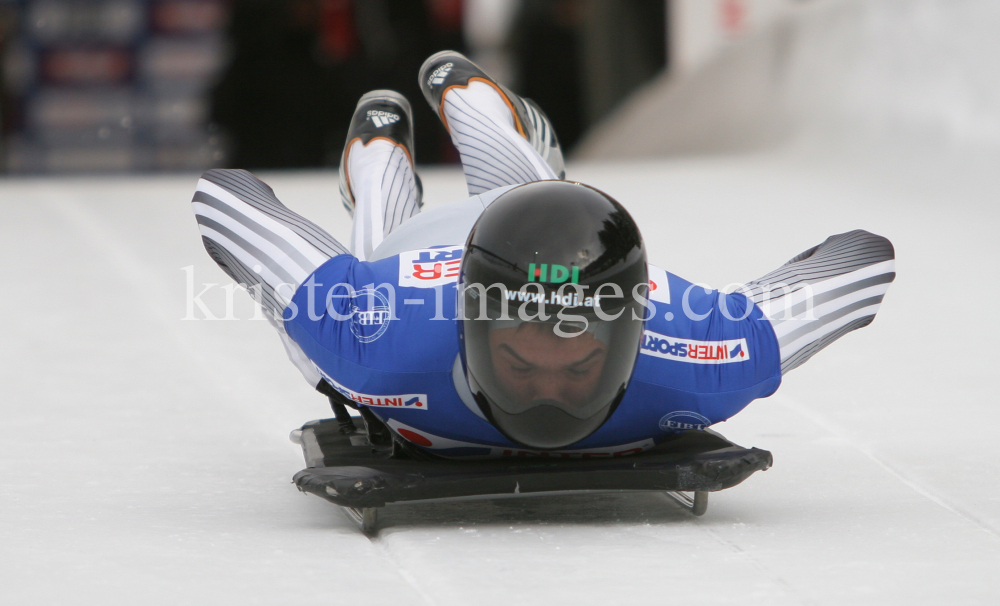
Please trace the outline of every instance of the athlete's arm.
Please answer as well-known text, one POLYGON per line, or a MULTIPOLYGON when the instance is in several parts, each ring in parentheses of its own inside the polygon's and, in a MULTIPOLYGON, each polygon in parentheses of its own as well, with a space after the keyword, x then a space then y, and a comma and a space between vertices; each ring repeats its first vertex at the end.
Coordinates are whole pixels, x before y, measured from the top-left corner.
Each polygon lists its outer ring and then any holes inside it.
POLYGON ((743 292, 758 305, 771 322, 779 343, 782 375, 799 366, 819 351, 845 334, 869 324, 873 321, 884 295, 895 276, 893 247, 888 239, 862 230, 832 236, 821 244, 798 255, 774 271, 745 285, 743 292))
POLYGON ((204 173, 191 202, 206 251, 225 273, 244 288, 265 311, 264 315, 277 330, 290 359, 311 386, 318 387, 321 377, 314 365, 287 335, 282 320, 283 314, 296 289, 318 267, 333 257, 349 254, 348 249, 315 224, 292 211, 279 201, 271 188, 246 170, 215 169, 204 173))

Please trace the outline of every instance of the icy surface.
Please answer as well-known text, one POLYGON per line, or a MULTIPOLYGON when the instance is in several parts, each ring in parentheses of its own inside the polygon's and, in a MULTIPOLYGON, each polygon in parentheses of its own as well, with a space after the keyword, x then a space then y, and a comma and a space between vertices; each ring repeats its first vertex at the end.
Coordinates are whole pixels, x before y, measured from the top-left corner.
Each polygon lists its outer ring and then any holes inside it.
MULTIPOLYGON (((627 205, 643 229, 653 260, 686 278, 720 286, 757 277, 832 234, 858 227, 889 236, 898 251, 898 276, 875 323, 835 344, 788 377, 775 397, 758 401, 718 429, 739 443, 771 449, 776 466, 733 489, 712 496, 707 516, 693 519, 662 495, 607 495, 389 508, 380 539, 366 540, 333 505, 297 492, 289 479, 302 465, 300 451, 286 437, 289 430, 330 413, 324 401, 301 381, 266 322, 254 320, 245 294, 238 292, 236 321, 185 321, 186 266, 197 284, 227 281, 203 251, 188 204, 197 177, 8 181, 0 185, 5 330, 0 362, 3 391, 0 447, 0 600, 5 604, 82 603, 242 603, 615 604, 653 600, 716 604, 995 604, 1000 562, 1000 410, 995 393, 998 220, 996 159, 982 155, 914 155, 907 150, 858 149, 832 157, 806 145, 764 155, 570 167, 570 176, 604 189, 627 205)), ((263 175, 287 204, 346 240, 347 224, 332 173, 263 175)), ((461 173, 424 171, 431 205, 462 197, 461 173)), ((202 298, 219 314, 224 293, 216 286, 202 298)))
MULTIPOLYGON (((237 291, 235 320, 187 320, 188 277, 209 307, 222 314, 227 279, 204 252, 189 205, 197 176, 0 181, 0 245, 3 331, 0 361, 0 604, 476 604, 761 604, 883 605, 994 604, 1000 602, 1000 407, 995 389, 1000 330, 998 268, 1000 261, 1000 154, 992 142, 993 114, 969 110, 968 99, 994 99, 991 95, 958 96, 948 137, 900 126, 870 129, 914 90, 876 76, 880 65, 859 73, 873 110, 844 134, 812 132, 767 153, 570 165, 568 176, 610 192, 633 213, 647 242, 652 261, 689 280, 720 287, 756 278, 831 235, 860 227, 888 237, 896 246, 898 275, 873 325, 845 337, 787 376, 776 395, 756 402, 717 430, 738 443, 772 450, 776 465, 733 489, 712 495, 706 516, 694 519, 661 494, 596 495, 386 508, 380 538, 369 541, 332 504, 298 492, 289 480, 304 464, 287 432, 331 411, 289 363, 270 325, 255 319, 247 295, 237 291), (883 98, 875 80, 896 92, 883 98)), ((262 175, 285 203, 347 242, 349 225, 332 172, 262 175)), ((463 198, 465 187, 458 170, 422 171, 429 206, 463 198)), ((975 28, 950 59, 962 66, 965 46, 988 35, 975 28)), ((933 24, 943 1, 913 0, 933 24)), ((949 73, 941 57, 920 55, 932 74, 949 73)), ((962 67, 953 79, 985 85, 993 78, 975 79, 962 67)), ((922 113, 899 111, 901 122, 927 121, 922 113)), ((934 89, 926 104, 939 104, 948 94, 934 89)))

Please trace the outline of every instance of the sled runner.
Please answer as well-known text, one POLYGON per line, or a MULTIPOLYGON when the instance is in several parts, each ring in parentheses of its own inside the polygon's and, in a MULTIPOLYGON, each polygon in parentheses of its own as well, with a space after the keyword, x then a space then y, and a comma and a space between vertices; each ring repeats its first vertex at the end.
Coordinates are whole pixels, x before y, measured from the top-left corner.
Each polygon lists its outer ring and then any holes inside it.
POLYGON ((300 491, 312 493, 344 508, 367 535, 377 534, 379 509, 385 506, 416 502, 531 496, 558 493, 663 491, 696 516, 706 513, 708 493, 734 487, 755 472, 768 469, 773 461, 770 451, 742 447, 709 430, 680 432, 647 451, 629 456, 593 458, 513 457, 472 460, 440 459, 409 446, 370 413, 353 433, 341 433, 344 420, 326 419, 311 422, 292 432, 290 439, 302 447, 307 467, 293 477, 300 491))

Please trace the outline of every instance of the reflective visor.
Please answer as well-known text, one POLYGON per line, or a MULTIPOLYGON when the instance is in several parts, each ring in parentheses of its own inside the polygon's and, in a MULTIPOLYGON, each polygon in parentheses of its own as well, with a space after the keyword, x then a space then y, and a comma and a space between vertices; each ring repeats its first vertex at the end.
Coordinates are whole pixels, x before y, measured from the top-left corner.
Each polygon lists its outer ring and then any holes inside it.
POLYGON ((632 374, 642 334, 642 322, 633 318, 642 316, 642 308, 635 302, 620 296, 602 306, 584 305, 585 299, 571 289, 548 293, 538 289, 522 289, 513 293, 498 285, 493 289, 465 288, 460 298, 467 371, 473 393, 484 413, 510 439, 527 447, 545 449, 561 448, 582 440, 600 427, 618 404, 632 374), (520 295, 526 291, 539 293, 544 299, 520 295))

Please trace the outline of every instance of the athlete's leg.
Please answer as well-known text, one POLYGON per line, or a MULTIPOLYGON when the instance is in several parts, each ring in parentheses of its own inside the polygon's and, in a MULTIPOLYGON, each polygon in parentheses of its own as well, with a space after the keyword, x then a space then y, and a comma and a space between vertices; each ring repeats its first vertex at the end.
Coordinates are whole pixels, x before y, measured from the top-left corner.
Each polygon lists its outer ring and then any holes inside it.
POLYGON ((894 250, 888 239, 862 230, 857 230, 828 238, 825 242, 798 255, 776 270, 747 284, 744 291, 762 310, 771 322, 779 341, 782 374, 799 366, 819 351, 845 334, 869 324, 873 321, 884 295, 894 278, 894 250))
POLYGON ((377 90, 366 94, 359 101, 349 131, 340 167, 340 190, 343 203, 353 215, 354 222, 351 241, 351 252, 361 260, 368 260, 386 235, 420 210, 422 193, 420 182, 414 169, 413 152, 412 112, 406 99, 394 91, 377 90))
POLYGON ((206 172, 199 181, 192 203, 205 247, 209 254, 232 279, 245 286, 255 301, 265 309, 265 316, 278 331, 290 359, 314 388, 320 383, 321 376, 299 347, 285 333, 282 316, 296 289, 320 265, 332 257, 348 253, 347 249, 319 227, 285 207, 276 197, 271 188, 246 171, 217 169, 206 172))
POLYGON ((557 178, 551 169, 518 131, 516 127, 513 113, 497 89, 482 81, 474 81, 464 88, 453 88, 445 94, 442 114, 453 141, 461 156, 470 196, 503 186, 557 178))
POLYGON ((493 80, 464 56, 454 51, 444 51, 431 56, 420 70, 420 85, 430 105, 439 115, 461 156, 470 195, 477 195, 499 187, 541 180, 562 178, 564 174, 561 148, 546 116, 534 103, 511 92, 493 80))

